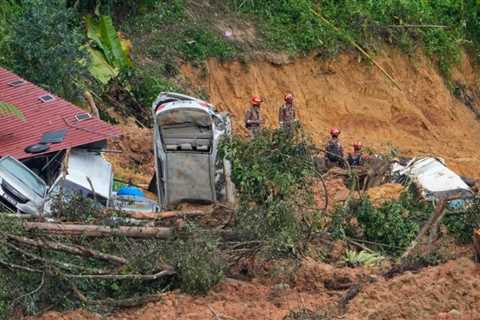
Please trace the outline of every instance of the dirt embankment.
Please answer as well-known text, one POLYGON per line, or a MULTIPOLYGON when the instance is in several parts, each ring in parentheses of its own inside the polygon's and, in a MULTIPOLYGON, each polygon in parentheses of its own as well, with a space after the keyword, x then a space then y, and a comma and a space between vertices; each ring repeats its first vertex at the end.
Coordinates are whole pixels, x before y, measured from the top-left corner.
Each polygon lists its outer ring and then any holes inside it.
MULTIPOLYGON (((323 61, 312 56, 296 59, 290 63, 287 59, 262 58, 249 63, 235 62, 221 63, 215 59, 207 62, 208 73, 187 65, 182 66, 183 74, 192 81, 193 87, 205 89, 211 100, 221 110, 229 111, 233 115, 234 127, 237 132, 245 132, 242 127, 243 115, 251 95, 257 94, 263 96, 265 102, 262 109, 269 127, 277 126, 278 109, 286 92, 294 92, 300 119, 316 143, 322 144, 326 140, 329 128, 336 126, 343 130, 342 138, 348 151, 353 141, 360 140, 367 146, 377 150, 385 150, 392 146, 398 147, 405 155, 434 154, 444 157, 452 168, 464 175, 480 178, 480 140, 475 138, 480 135, 480 122, 469 108, 451 94, 443 79, 429 61, 421 53, 412 59, 394 50, 388 49, 375 58, 397 81, 403 90, 397 89, 375 66, 358 61, 358 57, 351 54, 343 54, 330 61, 323 61)), ((477 79, 469 59, 465 57, 463 64, 454 73, 454 79, 469 86, 475 86, 477 79)))

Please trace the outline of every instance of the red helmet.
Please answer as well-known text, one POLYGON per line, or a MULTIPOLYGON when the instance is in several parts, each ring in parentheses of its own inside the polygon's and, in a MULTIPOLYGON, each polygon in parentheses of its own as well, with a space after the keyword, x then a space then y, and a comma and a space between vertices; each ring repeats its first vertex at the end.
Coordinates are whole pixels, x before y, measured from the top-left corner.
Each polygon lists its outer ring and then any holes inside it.
POLYGON ((284 100, 289 103, 293 102, 293 94, 289 93, 285 95, 284 100))
POLYGON ((340 129, 336 128, 332 128, 330 131, 330 133, 331 135, 336 137, 341 133, 340 129))
POLYGON ((261 98, 258 96, 253 96, 251 99, 251 104, 254 105, 258 106, 262 103, 260 102, 263 102, 261 98))
POLYGON ((362 146, 362 142, 358 141, 359 142, 354 142, 353 145, 354 150, 359 150, 361 149, 363 145, 362 146))

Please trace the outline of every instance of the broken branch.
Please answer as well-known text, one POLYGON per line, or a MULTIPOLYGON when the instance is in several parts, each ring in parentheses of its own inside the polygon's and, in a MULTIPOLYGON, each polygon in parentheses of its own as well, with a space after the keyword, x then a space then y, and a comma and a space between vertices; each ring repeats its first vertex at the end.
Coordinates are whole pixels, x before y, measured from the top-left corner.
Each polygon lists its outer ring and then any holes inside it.
POLYGON ((71 254, 78 255, 95 258, 111 262, 117 265, 122 265, 127 263, 127 260, 125 258, 112 255, 104 253, 78 245, 67 245, 60 243, 51 241, 41 240, 36 240, 24 237, 17 236, 13 235, 7 235, 7 238, 14 240, 14 241, 32 246, 66 252, 71 254))
POLYGON ((121 280, 142 280, 147 281, 156 280, 160 278, 168 276, 175 275, 176 273, 172 267, 168 266, 165 270, 151 275, 133 274, 117 275, 119 274, 103 274, 81 275, 66 274, 64 275, 66 278, 79 279, 98 279, 121 280))
POLYGON ((434 212, 430 218, 425 224, 420 231, 415 239, 410 245, 401 257, 401 259, 402 259, 410 255, 410 254, 416 247, 421 239, 431 227, 434 224, 439 220, 439 218, 443 216, 443 214, 446 204, 447 200, 440 200, 440 201, 437 205, 434 212))

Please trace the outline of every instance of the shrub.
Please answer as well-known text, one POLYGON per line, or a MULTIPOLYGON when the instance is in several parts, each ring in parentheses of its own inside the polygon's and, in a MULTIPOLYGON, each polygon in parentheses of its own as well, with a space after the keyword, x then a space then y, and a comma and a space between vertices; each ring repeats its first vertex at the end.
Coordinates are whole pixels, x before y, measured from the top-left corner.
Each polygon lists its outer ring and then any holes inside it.
POLYGON ((376 209, 369 202, 365 202, 361 209, 357 214, 358 222, 362 226, 365 238, 369 241, 376 242, 387 245, 386 251, 392 254, 396 254, 401 252, 411 243, 418 233, 419 226, 409 219, 409 211, 404 208, 401 203, 392 201, 384 203, 380 208, 376 209))
POLYGON ((67 8, 64 0, 43 1, 39 0, 24 0, 22 13, 10 24, 11 31, 6 44, 10 52, 7 63, 13 70, 22 76, 69 100, 76 100, 80 96, 83 79, 87 76, 86 61, 87 57, 82 47, 84 40, 83 32, 80 30, 78 20, 73 10, 67 8))
POLYGON ((473 231, 480 228, 480 197, 477 197, 463 209, 458 211, 447 214, 442 222, 447 226, 448 231, 454 235, 460 243, 471 243, 473 238, 473 231))
POLYGON ((406 203, 400 200, 385 202, 380 208, 375 208, 367 197, 362 199, 350 201, 347 205, 337 208, 332 218, 330 230, 335 238, 351 237, 364 239, 371 242, 378 244, 378 249, 390 254, 395 255, 403 251, 411 242, 415 237, 419 229, 419 224, 411 220, 413 215, 406 203))
POLYGON ((101 216, 101 210, 100 205, 93 200, 84 196, 81 193, 77 192, 66 195, 57 194, 53 196, 51 204, 51 215, 55 218, 67 221, 73 221, 90 223, 101 216))
POLYGON ((173 258, 175 269, 178 275, 179 287, 184 291, 191 294, 205 294, 215 285, 223 279, 225 265, 218 251, 218 240, 207 237, 196 237, 192 234, 193 238, 185 240, 178 239, 174 245, 175 251, 173 258))
POLYGON ((302 215, 306 213, 315 215, 316 211, 312 210, 313 199, 309 177, 314 175, 314 167, 312 157, 312 146, 300 129, 295 134, 289 135, 281 130, 265 130, 252 141, 247 141, 236 137, 224 142, 221 149, 224 156, 232 162, 232 179, 239 192, 239 208, 237 212, 235 229, 247 240, 262 240, 266 242, 272 253, 278 254, 295 253, 298 248, 299 242, 305 234, 303 229, 306 225, 301 223, 302 215))
POLYGON ((347 250, 343 259, 343 263, 347 266, 353 268, 363 266, 371 267, 377 264, 383 260, 383 257, 375 253, 371 253, 366 251, 362 251, 358 252, 351 250, 347 250))

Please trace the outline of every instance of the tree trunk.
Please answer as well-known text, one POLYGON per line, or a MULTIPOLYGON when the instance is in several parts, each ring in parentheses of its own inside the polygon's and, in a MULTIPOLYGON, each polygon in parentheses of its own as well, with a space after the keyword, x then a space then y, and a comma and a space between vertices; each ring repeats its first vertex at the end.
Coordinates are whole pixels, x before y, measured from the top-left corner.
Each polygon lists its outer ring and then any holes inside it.
POLYGON ((50 234, 77 235, 92 237, 115 236, 123 236, 137 238, 150 238, 167 239, 171 237, 173 231, 169 228, 155 227, 132 227, 125 226, 115 227, 92 225, 82 225, 70 224, 50 223, 26 222, 24 224, 25 229, 29 231, 33 230, 46 232, 50 234))

